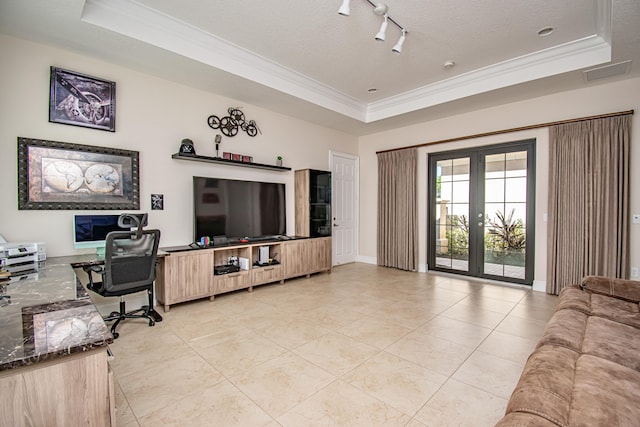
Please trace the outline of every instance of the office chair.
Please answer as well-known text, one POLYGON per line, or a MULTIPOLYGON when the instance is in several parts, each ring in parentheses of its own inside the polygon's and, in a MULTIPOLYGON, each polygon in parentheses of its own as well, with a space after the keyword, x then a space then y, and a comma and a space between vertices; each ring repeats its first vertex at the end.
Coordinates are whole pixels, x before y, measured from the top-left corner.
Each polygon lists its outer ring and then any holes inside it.
POLYGON ((119 312, 113 312, 103 318, 105 322, 115 321, 110 330, 115 340, 119 335, 115 330, 122 320, 132 318, 143 318, 148 320, 150 326, 154 326, 155 322, 163 320, 160 314, 153 309, 154 300, 153 293, 153 286, 156 274, 156 261, 160 235, 160 230, 143 230, 142 224, 146 224, 146 213, 142 219, 132 214, 122 214, 118 220, 118 225, 122 228, 136 226, 129 231, 113 231, 107 234, 106 239, 104 265, 88 265, 83 267, 89 278, 88 289, 105 297, 120 296, 119 312), (149 304, 131 312, 126 312, 124 295, 142 291, 147 291, 149 304), (101 281, 94 281, 92 272, 101 275, 101 281))

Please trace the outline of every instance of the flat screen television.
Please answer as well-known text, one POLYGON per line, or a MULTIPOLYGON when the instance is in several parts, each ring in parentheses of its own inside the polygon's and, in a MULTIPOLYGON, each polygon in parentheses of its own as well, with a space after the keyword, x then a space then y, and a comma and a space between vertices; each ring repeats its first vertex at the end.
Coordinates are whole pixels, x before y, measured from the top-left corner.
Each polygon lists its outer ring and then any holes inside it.
MULTIPOLYGON (((135 224, 126 224, 127 226, 123 228, 118 225, 118 221, 120 214, 94 214, 82 215, 78 214, 73 216, 73 243, 75 249, 95 248, 98 257, 103 257, 105 249, 106 237, 109 232, 114 231, 130 230, 135 227, 135 224)), ((143 222, 142 226, 146 226, 146 216, 143 214, 134 214, 143 222)))
POLYGON ((203 237, 225 236, 229 239, 259 238, 280 236, 286 234, 286 217, 285 184, 279 183, 224 179, 193 176, 194 204, 194 241, 198 241, 203 237))

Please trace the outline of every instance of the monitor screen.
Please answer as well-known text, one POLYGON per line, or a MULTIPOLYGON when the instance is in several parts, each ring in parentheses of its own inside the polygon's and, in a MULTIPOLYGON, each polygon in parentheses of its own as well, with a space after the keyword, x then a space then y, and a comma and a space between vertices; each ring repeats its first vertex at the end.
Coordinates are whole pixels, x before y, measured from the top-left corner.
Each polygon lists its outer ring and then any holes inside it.
MULTIPOLYGON (((129 230, 135 227, 135 224, 127 224, 125 228, 118 226, 118 220, 121 214, 90 214, 88 215, 74 215, 73 220, 73 240, 75 249, 96 248, 96 252, 101 256, 104 252, 105 241, 108 233, 112 231, 118 231, 129 230)), ((144 214, 135 214, 141 221, 144 214)))

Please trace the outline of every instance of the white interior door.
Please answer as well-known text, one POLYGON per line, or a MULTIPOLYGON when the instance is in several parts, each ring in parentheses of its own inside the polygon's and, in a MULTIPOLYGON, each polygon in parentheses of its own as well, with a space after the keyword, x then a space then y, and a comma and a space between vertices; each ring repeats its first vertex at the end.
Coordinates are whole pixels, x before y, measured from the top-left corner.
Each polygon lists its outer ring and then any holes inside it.
POLYGON ((355 262, 357 253, 358 233, 358 157, 343 153, 331 152, 330 157, 332 176, 332 255, 333 265, 355 262))

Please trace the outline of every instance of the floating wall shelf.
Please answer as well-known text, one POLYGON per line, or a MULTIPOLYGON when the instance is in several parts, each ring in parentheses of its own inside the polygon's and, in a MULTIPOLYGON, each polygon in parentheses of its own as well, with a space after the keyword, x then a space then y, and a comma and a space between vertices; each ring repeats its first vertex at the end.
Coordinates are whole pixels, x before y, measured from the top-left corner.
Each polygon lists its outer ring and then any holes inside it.
POLYGON ((211 157, 205 156, 176 153, 172 155, 172 159, 178 159, 202 162, 222 164, 226 165, 247 167, 252 168, 264 169, 283 172, 287 171, 291 171, 291 168, 287 167, 272 165, 256 163, 231 160, 215 157, 211 157))

